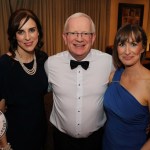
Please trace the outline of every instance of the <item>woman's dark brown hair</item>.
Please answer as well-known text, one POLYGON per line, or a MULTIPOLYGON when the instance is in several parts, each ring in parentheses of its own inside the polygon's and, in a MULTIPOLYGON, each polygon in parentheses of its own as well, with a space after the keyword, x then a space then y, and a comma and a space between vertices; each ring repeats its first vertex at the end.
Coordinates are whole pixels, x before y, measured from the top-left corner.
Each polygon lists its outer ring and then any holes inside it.
POLYGON ((17 42, 16 37, 16 33, 19 29, 20 24, 21 20, 25 18, 25 20, 22 26, 27 22, 30 18, 34 20, 37 26, 38 31, 39 33, 38 42, 35 48, 35 52, 39 51, 43 45, 42 39, 43 37, 43 33, 42 28, 40 22, 38 18, 34 13, 33 11, 26 9, 21 9, 17 10, 13 13, 12 14, 9 19, 7 34, 8 32, 8 39, 10 43, 9 51, 11 52, 13 57, 15 56, 15 50, 16 50, 18 45, 17 42))
POLYGON ((123 44, 131 38, 136 42, 138 42, 136 43, 142 42, 142 44, 144 51, 141 55, 141 60, 145 57, 147 44, 147 37, 145 31, 138 25, 126 24, 126 25, 120 28, 117 33, 115 37, 113 51, 113 57, 114 65, 116 68, 123 67, 125 66, 122 63, 119 59, 118 54, 118 44, 121 43, 123 44))

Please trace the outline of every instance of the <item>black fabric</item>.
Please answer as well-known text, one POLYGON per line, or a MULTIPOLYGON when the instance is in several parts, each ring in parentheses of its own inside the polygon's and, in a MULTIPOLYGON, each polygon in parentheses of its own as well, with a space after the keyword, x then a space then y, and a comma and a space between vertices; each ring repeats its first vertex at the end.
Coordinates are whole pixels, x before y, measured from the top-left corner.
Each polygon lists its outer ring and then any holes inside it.
POLYGON ((70 136, 59 131, 57 128, 53 127, 53 132, 54 146, 54 150, 102 150, 102 140, 103 132, 103 128, 101 128, 97 131, 93 132, 94 133, 89 136, 90 137, 84 138, 74 138, 70 136))
POLYGON ((80 61, 70 60, 70 65, 71 69, 74 69, 79 65, 83 66, 81 67, 84 68, 86 71, 88 69, 89 65, 89 61, 80 61))
MULTIPOLYGON (((31 76, 26 73, 22 68, 18 61, 17 61, 5 54, 5 55, 1 56, 0 61, 0 97, 6 99, 7 110, 5 114, 8 124, 7 133, 7 137, 8 141, 12 146, 13 150, 41 150, 44 144, 45 136, 47 127, 46 124, 46 118, 44 106, 44 96, 47 90, 48 82, 46 74, 44 70, 44 65, 45 59, 41 59, 44 61, 39 61, 39 57, 37 57, 37 70, 35 74, 31 76)), ((28 68, 32 68, 33 62, 25 64, 28 68)))

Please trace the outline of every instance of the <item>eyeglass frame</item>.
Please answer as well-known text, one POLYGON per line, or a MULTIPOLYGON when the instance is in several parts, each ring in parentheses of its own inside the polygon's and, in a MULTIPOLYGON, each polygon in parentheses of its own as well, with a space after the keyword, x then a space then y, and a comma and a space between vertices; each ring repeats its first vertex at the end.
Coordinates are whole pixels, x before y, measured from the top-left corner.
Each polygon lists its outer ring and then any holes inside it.
POLYGON ((73 37, 75 38, 79 37, 80 34, 82 38, 87 38, 91 37, 94 33, 86 32, 79 33, 77 32, 66 32, 65 34, 71 37, 73 37))

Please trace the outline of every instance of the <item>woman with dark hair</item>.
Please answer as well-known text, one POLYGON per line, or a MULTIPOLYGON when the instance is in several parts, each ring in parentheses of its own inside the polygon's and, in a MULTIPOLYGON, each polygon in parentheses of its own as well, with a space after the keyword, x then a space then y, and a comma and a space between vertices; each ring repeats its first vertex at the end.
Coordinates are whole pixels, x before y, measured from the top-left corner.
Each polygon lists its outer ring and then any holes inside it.
POLYGON ((0 57, 0 102, 1 110, 4 110, 4 107, 6 107, 5 118, 6 116, 8 126, 6 134, 7 140, 11 145, 7 144, 5 136, 3 136, 0 145, 3 148, 9 149, 10 146, 15 150, 42 150, 44 143, 45 136, 46 132, 46 119, 44 105, 44 95, 46 94, 48 85, 47 77, 44 70, 44 63, 47 58, 47 54, 40 49, 43 45, 42 39, 43 35, 42 27, 39 20, 35 14, 31 10, 23 9, 19 9, 14 12, 10 17, 8 27, 8 38, 10 43, 9 52, 8 52, 0 57))
POLYGON ((127 24, 119 29, 115 37, 113 51, 113 58, 114 64, 116 68, 116 71, 110 75, 110 83, 108 88, 104 96, 104 107, 106 111, 107 119, 104 132, 103 146, 103 150, 148 150, 150 147, 150 141, 148 138, 146 131, 150 122, 150 71, 144 67, 141 63, 141 61, 146 51, 147 41, 147 37, 144 31, 140 26, 136 25, 127 24))

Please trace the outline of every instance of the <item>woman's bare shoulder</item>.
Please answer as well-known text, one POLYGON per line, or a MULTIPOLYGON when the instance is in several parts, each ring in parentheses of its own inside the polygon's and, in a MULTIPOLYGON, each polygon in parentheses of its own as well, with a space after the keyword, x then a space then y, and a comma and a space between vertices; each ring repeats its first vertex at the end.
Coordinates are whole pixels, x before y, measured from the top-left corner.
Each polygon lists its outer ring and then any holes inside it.
POLYGON ((113 71, 112 73, 111 71, 109 78, 109 82, 112 82, 113 76, 114 78, 115 71, 113 71))

